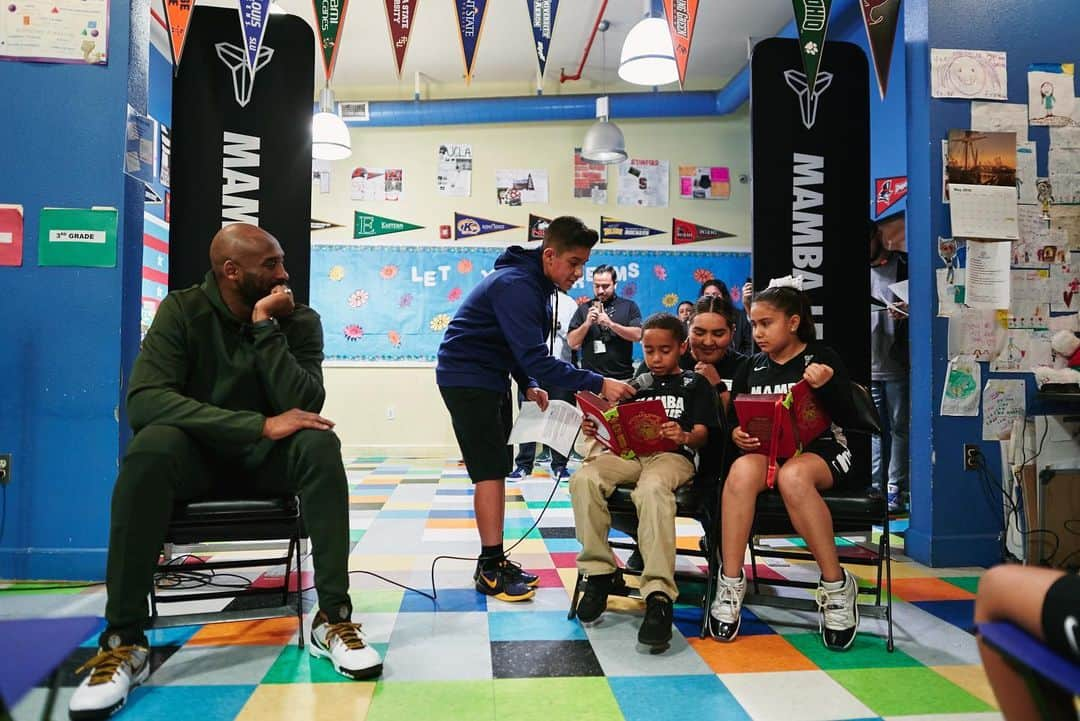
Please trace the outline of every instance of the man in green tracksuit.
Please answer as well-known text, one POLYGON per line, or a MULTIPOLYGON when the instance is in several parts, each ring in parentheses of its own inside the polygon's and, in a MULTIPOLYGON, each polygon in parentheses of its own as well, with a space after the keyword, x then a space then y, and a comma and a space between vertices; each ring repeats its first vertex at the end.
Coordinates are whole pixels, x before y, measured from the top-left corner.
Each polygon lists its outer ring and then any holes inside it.
POLYGON ((99 640, 100 652, 83 667, 91 671, 73 695, 69 709, 72 719, 102 718, 122 707, 130 688, 147 679, 149 649, 144 629, 149 618, 147 596, 174 502, 216 494, 267 495, 298 494, 313 548, 314 576, 320 610, 312 624, 310 653, 329 658, 338 671, 353 678, 369 678, 381 673, 382 659, 364 640, 358 624, 352 623, 348 583, 348 488, 338 440, 332 422, 318 415, 326 398, 322 380, 323 340, 320 318, 314 310, 293 301, 281 247, 274 237, 254 225, 234 224, 221 229, 209 248, 212 268, 201 285, 171 293, 163 300, 131 372, 127 405, 134 436, 123 459, 113 495, 107 574, 106 628, 99 640))

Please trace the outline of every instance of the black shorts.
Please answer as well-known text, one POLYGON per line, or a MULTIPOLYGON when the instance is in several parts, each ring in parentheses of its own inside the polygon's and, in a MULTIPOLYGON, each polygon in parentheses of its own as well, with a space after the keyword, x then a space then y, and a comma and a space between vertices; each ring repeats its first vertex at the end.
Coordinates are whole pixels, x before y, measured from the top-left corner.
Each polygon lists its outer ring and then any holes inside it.
POLYGON ((822 458, 828 466, 832 475, 833 483, 832 490, 843 489, 847 484, 852 466, 853 458, 851 451, 844 445, 828 434, 819 437, 805 447, 802 453, 812 453, 822 458))
POLYGON ((1068 573, 1053 583, 1046 594, 1042 610, 1042 623, 1044 636, 1047 642, 1055 651, 1076 662, 1080 662, 1080 577, 1072 573, 1068 573))
POLYGON ((509 394, 479 388, 451 387, 440 386, 440 392, 451 416, 454 432, 470 478, 473 483, 486 480, 504 479, 511 471, 513 462, 512 447, 507 443, 512 425, 512 410, 509 394))

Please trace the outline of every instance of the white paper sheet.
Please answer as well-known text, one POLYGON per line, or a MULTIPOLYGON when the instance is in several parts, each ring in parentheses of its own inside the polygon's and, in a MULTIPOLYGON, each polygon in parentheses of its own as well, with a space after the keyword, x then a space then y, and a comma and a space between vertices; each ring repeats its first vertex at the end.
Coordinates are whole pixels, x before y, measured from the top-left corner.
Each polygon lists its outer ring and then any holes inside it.
POLYGON ((447 143, 439 146, 437 156, 437 189, 440 195, 449 196, 466 197, 471 196, 471 181, 473 157, 471 144, 459 144, 447 143))
POLYGON ((966 305, 973 308, 1008 309, 1010 300, 1010 269, 1011 247, 1007 242, 992 242, 970 241, 968 245, 967 258, 965 300, 966 305))
POLYGON ((1071 127, 1053 127, 1049 129, 1050 145, 1050 149, 1069 148, 1080 148, 1080 127, 1071 127))
POLYGON ((957 237, 1014 240, 1019 238, 1017 220, 1017 200, 1015 188, 1006 186, 990 186, 950 184, 950 210, 952 226, 952 236, 957 237))
POLYGON ((1017 164, 1016 177, 1019 203, 1033 205, 1037 203, 1036 181, 1037 177, 1037 157, 1036 142, 1017 142, 1017 164))
POLYGON ((669 195, 669 162, 665 160, 640 159, 635 158, 624 161, 618 165, 618 178, 617 205, 622 206, 655 207, 667 207, 669 195))
POLYGON ((1030 125, 1055 126, 1066 126, 1072 124, 1071 115, 1074 109, 1073 64, 1043 64, 1030 65, 1028 75, 1028 101, 1030 125))
POLYGON ((1008 312, 973 308, 962 306, 949 318, 948 352, 949 358, 961 355, 974 357, 977 361, 989 361, 999 355, 1004 345, 1006 334, 1008 312))
POLYGON ((1074 173, 1063 174, 1050 172, 1049 178, 1053 189, 1053 203, 1060 205, 1073 205, 1080 204, 1080 174, 1074 173))
POLYGON ((898 282, 889 285, 889 290, 893 292, 903 303, 909 303, 909 297, 908 292, 909 284, 908 280, 898 282))
POLYGON ((523 403, 507 443, 515 445, 532 442, 541 442, 564 455, 569 455, 580 427, 583 415, 575 405, 560 400, 551 400, 546 411, 541 412, 538 405, 533 402, 523 403))
POLYGON ((972 101, 971 106, 971 129, 980 131, 1003 132, 1015 132, 1021 141, 1028 137, 1028 111, 1026 105, 1018 103, 1007 103, 980 101, 972 101))
POLYGON ((496 184, 497 201, 499 205, 519 206, 528 203, 548 203, 548 173, 546 169, 502 169, 496 170, 496 184))
POLYGON ((986 382, 983 392, 983 428, 982 439, 988 441, 1002 441, 1010 439, 1014 420, 1025 417, 1025 381, 1008 379, 991 379, 986 382))
POLYGON ((1006 52, 975 50, 943 49, 933 48, 931 52, 931 84, 932 98, 950 98, 1007 100, 1006 52))
POLYGON ((944 416, 977 416, 979 409, 979 390, 981 378, 981 370, 975 358, 968 355, 959 355, 951 358, 946 375, 946 382, 943 389, 940 414, 944 416))
POLYGON ((958 286, 963 291, 965 274, 963 269, 954 269, 952 282, 948 282, 948 268, 938 268, 936 272, 938 299, 938 317, 950 317, 959 313, 960 306, 955 299, 958 286))

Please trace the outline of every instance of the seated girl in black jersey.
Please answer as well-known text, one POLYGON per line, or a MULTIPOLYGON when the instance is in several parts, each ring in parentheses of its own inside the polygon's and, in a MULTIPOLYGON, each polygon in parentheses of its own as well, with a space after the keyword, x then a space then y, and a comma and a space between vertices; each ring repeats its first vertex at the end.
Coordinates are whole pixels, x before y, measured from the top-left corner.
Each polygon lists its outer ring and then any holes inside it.
MULTIPOLYGON (((740 394, 786 393, 795 383, 805 379, 835 422, 841 424, 853 414, 849 376, 840 358, 831 348, 817 341, 808 297, 800 290, 802 278, 784 278, 753 297, 750 315, 754 340, 760 348, 734 379, 731 395, 732 401, 740 394)), ((776 483, 793 525, 817 561, 822 573, 817 593, 822 639, 829 649, 847 649, 854 640, 858 620, 856 579, 840 566, 835 547, 831 515, 819 492, 843 485, 851 466, 851 454, 835 424, 794 457, 786 460, 779 469, 776 483)), ((746 581, 743 564, 758 494, 766 490, 767 457, 756 451, 762 443, 739 428, 733 402, 728 413, 733 442, 743 454, 734 461, 725 481, 721 505, 722 567, 717 593, 710 610, 710 629, 716 638, 731 642, 739 631, 746 581)))

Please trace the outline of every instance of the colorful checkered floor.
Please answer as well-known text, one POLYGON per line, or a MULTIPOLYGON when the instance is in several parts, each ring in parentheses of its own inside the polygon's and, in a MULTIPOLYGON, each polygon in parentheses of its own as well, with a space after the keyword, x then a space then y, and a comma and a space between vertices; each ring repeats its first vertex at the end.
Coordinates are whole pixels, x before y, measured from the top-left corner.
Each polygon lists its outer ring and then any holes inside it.
MULTIPOLYGON (((472 590, 472 562, 445 559, 436 566, 437 602, 360 572, 351 575, 355 616, 386 660, 379 682, 351 682, 297 648, 295 618, 152 631, 154 673, 147 684, 135 690, 118 718, 139 720, 294 719, 381 721, 389 719, 554 721, 574 719, 657 721, 661 719, 999 719, 970 631, 978 569, 928 569, 901 556, 893 561, 896 652, 886 652, 882 622, 864 618, 853 649, 842 653, 825 651, 817 634, 817 616, 763 607, 748 609, 738 641, 729 645, 697 638, 701 612, 691 604, 675 608, 678 631, 668 652, 653 656, 635 645, 642 605, 629 599, 615 599, 599 623, 587 627, 566 618, 577 547, 565 482, 539 523, 511 556, 543 579, 533 602, 513 604, 492 600, 472 590)), ((351 489, 352 569, 380 574, 414 587, 430 590, 430 563, 437 554, 474 556, 478 549, 470 486, 463 468, 454 463, 412 459, 358 459, 348 464, 351 489)), ((102 587, 44 591, 11 585, 0 597, 0 617, 103 614, 105 600, 102 587)), ((553 482, 538 471, 530 480, 508 485, 506 542, 516 541, 533 525, 551 491, 553 482)), ((93 653, 92 638, 65 663, 58 709, 63 709, 76 681, 72 670, 93 653)), ((761 573, 816 580, 815 567, 799 563, 763 566, 761 573)), ((13 710, 16 720, 37 718, 46 690, 38 688, 13 710)), ((230 601, 173 604, 166 613, 221 609, 230 601)), ((679 545, 696 546, 700 527, 679 522, 679 545)), ((867 569, 850 569, 872 582, 867 569)))

